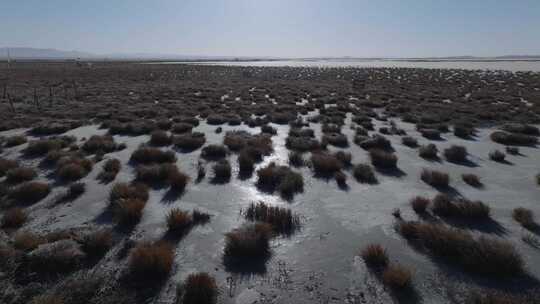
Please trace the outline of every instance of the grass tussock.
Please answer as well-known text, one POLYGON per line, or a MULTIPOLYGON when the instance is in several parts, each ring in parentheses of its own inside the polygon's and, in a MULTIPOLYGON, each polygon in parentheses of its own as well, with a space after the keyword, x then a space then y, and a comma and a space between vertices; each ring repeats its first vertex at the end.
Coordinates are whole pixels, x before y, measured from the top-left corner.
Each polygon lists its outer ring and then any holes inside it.
POLYGON ((365 150, 378 149, 387 151, 392 149, 392 146, 390 141, 385 137, 381 135, 374 135, 374 136, 370 138, 370 137, 359 139, 360 138, 355 138, 355 143, 365 150))
POLYGON ((166 146, 171 145, 173 141, 172 137, 168 135, 166 131, 158 130, 151 132, 150 140, 150 144, 156 146, 166 146))
POLYGON ((1 227, 5 229, 16 229, 22 227, 26 221, 27 221, 28 217, 27 213, 22 208, 14 207, 15 208, 8 209, 4 214, 1 221, 1 227))
POLYGON ((533 229, 537 227, 537 225, 535 222, 533 212, 529 209, 524 208, 522 207, 518 207, 513 210, 512 215, 513 219, 525 228, 529 229, 533 229))
POLYGON ((67 156, 59 159, 56 164, 57 168, 56 171, 56 175, 61 179, 65 181, 73 181, 81 179, 85 176, 91 171, 93 167, 93 163, 91 160, 74 156, 67 156))
POLYGON ((104 183, 108 183, 114 180, 116 177, 121 168, 121 164, 120 160, 113 158, 114 159, 109 159, 104 163, 102 167, 102 171, 98 174, 97 179, 104 183))
POLYGON ((356 179, 357 181, 361 183, 376 184, 378 181, 375 175, 373 168, 368 164, 357 164, 356 166, 355 164, 353 171, 353 175, 356 179))
POLYGON ((252 173, 254 169, 255 161, 247 150, 242 150, 239 155, 238 157, 239 171, 243 173, 252 173))
POLYGON ((535 146, 538 142, 538 138, 534 136, 524 134, 514 133, 510 133, 502 131, 494 131, 490 136, 491 140, 494 142, 505 145, 526 146, 535 146))
POLYGON ((206 146, 202 149, 201 153, 201 157, 209 159, 219 159, 224 158, 227 156, 228 152, 228 148, 222 145, 211 144, 211 145, 206 146))
POLYGON ((146 280, 164 279, 170 272, 172 268, 174 260, 174 250, 172 246, 165 242, 157 242, 155 243, 143 242, 134 247, 131 252, 129 258, 129 272, 136 278, 146 280))
POLYGON ((191 132, 194 126, 192 124, 184 122, 180 122, 173 125, 172 124, 171 131, 174 133, 184 133, 191 132))
POLYGON ((344 167, 349 167, 351 166, 352 158, 352 154, 349 152, 339 151, 335 153, 334 152, 334 157, 338 159, 341 163, 343 168, 344 167))
POLYGON ((421 173, 421 180, 430 185, 434 187, 441 188, 443 188, 448 187, 450 180, 449 175, 446 173, 440 171, 425 169, 423 169, 421 173))
POLYGON ((35 169, 28 167, 17 167, 19 168, 14 168, 7 171, 6 178, 6 182, 13 184, 29 181, 33 179, 37 176, 37 173, 35 169))
POLYGON ((419 151, 419 156, 425 159, 431 160, 436 159, 438 159, 438 149, 436 145, 434 144, 430 144, 422 146, 421 146, 418 151, 419 151))
POLYGON ((28 252, 29 251, 36 249, 38 246, 47 242, 47 240, 43 237, 39 235, 29 232, 18 232, 14 237, 13 241, 13 245, 16 249, 28 252))
POLYGON ((5 147, 13 147, 21 145, 27 142, 27 140, 26 136, 20 135, 15 135, 13 136, 7 137, 5 143, 5 147))
POLYGON ((494 150, 489 153, 489 158, 494 161, 499 162, 504 162, 506 157, 506 155, 505 153, 498 150, 494 150))
POLYGON ((468 153, 465 147, 464 146, 452 145, 452 146, 444 150, 444 155, 447 160, 451 162, 466 162, 468 153))
POLYGON ((82 250, 90 257, 100 257, 104 255, 111 248, 113 244, 112 232, 108 229, 103 229, 88 234, 83 237, 82 242, 82 250))
POLYGON ((133 199, 137 199, 146 202, 149 196, 148 191, 149 191, 147 186, 141 183, 127 184, 129 183, 117 183, 113 185, 109 194, 109 201, 112 206, 119 202, 123 200, 133 199))
POLYGON ((402 144, 409 147, 414 148, 418 146, 418 141, 414 138, 410 136, 405 136, 403 137, 402 138, 402 144))
POLYGON ((336 172, 342 169, 342 164, 340 160, 333 155, 328 154, 324 153, 313 153, 311 157, 311 162, 314 172, 321 175, 332 175, 336 172))
POLYGON ((214 179, 217 181, 227 181, 231 178, 232 174, 232 169, 230 164, 228 160, 224 159, 223 159, 219 161, 212 167, 214 175, 214 179))
POLYGON ((258 258, 266 256, 269 254, 270 250, 269 242, 272 235, 272 226, 266 223, 255 223, 253 224, 247 224, 230 232, 225 235, 225 241, 224 256, 230 258, 258 258))
POLYGON ((389 259, 386 250, 379 244, 368 244, 361 252, 361 256, 367 266, 374 268, 383 268, 387 266, 389 262, 389 259))
POLYGON ((28 146, 24 149, 23 153, 28 156, 42 156, 47 154, 48 152, 62 149, 68 146, 76 139, 72 138, 63 136, 65 137, 58 137, 54 138, 42 139, 34 141, 29 141, 28 146))
POLYGON ((270 206, 263 202, 256 203, 251 203, 249 207, 242 213, 247 220, 267 223, 271 225, 274 231, 278 233, 290 234, 299 228, 300 224, 300 217, 292 212, 290 209, 277 206, 270 206))
POLYGON ((193 133, 176 136, 173 139, 174 144, 176 147, 185 151, 193 151, 198 149, 203 146, 206 141, 206 139, 203 133, 197 132, 193 132, 193 133))
POLYGON ((0 177, 5 175, 9 170, 16 168, 20 165, 18 163, 16 160, 12 160, 4 158, 0 158, 0 177))
POLYGON ((487 205, 480 201, 472 201, 464 199, 453 201, 447 196, 443 194, 438 194, 433 201, 433 205, 432 209, 433 213, 439 216, 444 217, 451 217, 464 219, 468 220, 472 220, 474 219, 479 220, 486 219, 490 217, 490 209, 487 205))
POLYGON ((450 262, 460 266, 465 270, 470 272, 504 277, 516 276, 521 275, 524 271, 524 263, 521 256, 511 243, 492 238, 482 237, 475 238, 469 233, 463 230, 452 228, 438 224, 402 221, 397 224, 397 230, 404 237, 422 247, 428 252, 435 256, 446 259, 450 262))
POLYGON ((169 231, 175 233, 182 233, 192 226, 194 221, 192 215, 188 212, 182 210, 178 208, 173 208, 168 212, 166 216, 166 220, 167 226, 169 231))
POLYGON ((266 189, 271 192, 277 190, 285 197, 293 195, 296 193, 303 191, 304 184, 302 175, 285 166, 278 166, 273 162, 257 171, 257 185, 266 189))
POLYGON ((178 295, 177 304, 213 304, 217 303, 217 297, 219 293, 218 287, 214 278, 207 273, 191 273, 186 279, 183 283, 178 289, 178 295))
POLYGON ((130 161, 144 164, 155 163, 172 163, 176 161, 176 154, 172 151, 163 151, 157 148, 143 146, 134 151, 131 156, 130 161))
POLYGON ((483 186, 483 184, 478 176, 474 174, 462 174, 462 180, 469 185, 476 188, 479 188, 483 186))
POLYGON ((87 153, 92 154, 101 154, 110 153, 116 151, 119 147, 115 142, 111 135, 102 135, 104 136, 96 135, 92 135, 80 148, 87 153))
POLYGON ((385 268, 382 274, 382 280, 385 285, 393 289, 400 290, 406 289, 411 287, 412 283, 412 271, 405 267, 399 264, 391 264, 386 268, 385 268))
POLYGON ((431 202, 432 201, 428 198, 421 196, 415 196, 410 200, 410 204, 413 210, 418 214, 425 214, 427 209, 431 202))
POLYGON ((389 169, 393 169, 397 168, 397 160, 398 160, 397 156, 393 153, 392 153, 377 149, 373 149, 369 151, 369 153, 371 160, 372 165, 378 168, 389 169))
POLYGON ((321 139, 323 143, 332 145, 338 147, 344 148, 349 146, 348 138, 344 134, 340 133, 327 133, 323 134, 322 139, 321 139))
POLYGON ((51 189, 49 184, 43 182, 29 181, 31 182, 26 182, 16 187, 9 193, 9 197, 17 201, 24 203, 34 203, 39 201, 44 198, 50 193, 51 189))
POLYGON ((305 165, 305 161, 301 152, 290 151, 288 157, 289 163, 293 166, 297 167, 301 167, 305 165))

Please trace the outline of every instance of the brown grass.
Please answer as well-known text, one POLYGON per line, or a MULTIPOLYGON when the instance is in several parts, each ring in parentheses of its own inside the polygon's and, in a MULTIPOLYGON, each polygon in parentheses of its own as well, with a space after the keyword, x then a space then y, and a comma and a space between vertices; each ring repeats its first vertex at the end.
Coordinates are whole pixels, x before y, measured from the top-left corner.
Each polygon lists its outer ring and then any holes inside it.
POLYGON ((172 144, 173 138, 167 134, 167 132, 160 130, 156 130, 151 133, 150 143, 151 145, 160 146, 167 146, 171 144, 172 144))
POLYGON ((182 233, 184 232, 193 225, 193 218, 191 214, 178 208, 172 208, 169 212, 166 217, 167 227, 170 232, 178 233, 182 233))
POLYGON ((88 256, 93 257, 100 257, 104 255, 112 246, 113 242, 112 235, 111 231, 107 229, 102 229, 104 230, 99 230, 91 233, 85 236, 82 241, 82 249, 88 256))
POLYGON ((299 167, 301 167, 305 165, 305 162, 302 153, 298 152, 291 151, 290 153, 289 151, 289 157, 288 155, 289 162, 292 166, 299 167))
POLYGON ((186 151, 192 151, 197 149, 203 146, 206 141, 206 139, 203 133, 195 132, 194 132, 190 134, 183 134, 179 136, 175 136, 173 140, 176 147, 180 149, 182 149, 186 151))
POLYGON ((113 205, 122 200, 133 199, 131 198, 141 200, 145 202, 148 200, 148 187, 143 184, 139 183, 132 184, 122 183, 116 183, 112 188, 109 195, 109 202, 113 205))
POLYGON ((2 218, 1 225, 2 228, 6 228, 15 229, 19 228, 27 221, 28 217, 24 209, 16 207, 6 210, 2 218))
POLYGON ((494 161, 500 162, 504 162, 505 158, 506 158, 506 154, 505 153, 498 150, 494 150, 489 153, 489 158, 494 161))
POLYGON ((82 158, 70 157, 66 157, 60 159, 57 163, 57 169, 56 173, 59 178, 65 181, 73 181, 78 180, 87 175, 91 170, 93 166, 93 162, 90 160, 82 158))
POLYGON ((321 153, 314 153, 311 157, 311 163, 313 166, 314 171, 318 174, 325 175, 332 175, 337 171, 341 170, 342 166, 341 162, 334 156, 329 154, 321 153))
POLYGON ((135 198, 127 198, 129 199, 122 200, 118 202, 113 210, 114 216, 117 222, 120 224, 129 226, 134 225, 139 222, 142 216, 142 213, 146 203, 145 201, 135 198))
POLYGON ((46 243, 47 241, 46 239, 36 234, 29 232, 18 232, 15 236, 13 240, 13 244, 14 248, 25 251, 30 251, 36 248, 40 245, 46 243))
POLYGON ((228 149, 225 146, 221 145, 212 144, 204 147, 201 152, 201 156, 205 158, 216 159, 222 158, 226 157, 228 153, 228 149))
POLYGON ((416 196, 411 199, 410 202, 412 209, 418 214, 425 214, 427 208, 431 202, 429 198, 424 197, 420 196, 416 196))
POLYGON ((116 177, 121 168, 121 162, 117 159, 109 159, 103 164, 102 171, 98 174, 97 179, 101 181, 102 182, 107 183, 113 181, 116 177))
POLYGON ((37 172, 33 168, 27 167, 17 167, 19 168, 14 168, 7 171, 6 178, 6 182, 14 184, 32 180, 33 179, 37 176, 37 172))
POLYGON ((452 145, 452 146, 444 150, 444 155, 447 160, 451 162, 463 162, 467 161, 467 157, 468 153, 465 147, 463 146, 452 145))
POLYGON ((136 278, 144 280, 163 279, 170 273, 174 260, 174 249, 169 243, 163 242, 152 243, 144 242, 138 244, 131 252, 129 258, 129 269, 131 274, 136 278))
POLYGON ((51 190, 49 184, 42 182, 37 182, 29 181, 31 182, 26 182, 20 185, 15 188, 9 193, 9 197, 23 203, 34 203, 44 198, 49 194, 51 190))
POLYGON ((300 228, 300 219, 298 215, 293 213, 290 209, 276 206, 270 206, 263 202, 259 202, 257 203, 251 203, 249 207, 243 212, 244 216, 247 220, 253 221, 264 222, 270 224, 275 232, 289 234, 300 228))
POLYGON ((18 167, 18 163, 17 161, 3 158, 0 158, 0 177, 3 176, 10 170, 18 167))
POLYGON ((419 149, 419 156, 425 159, 437 159, 438 157, 438 150, 435 144, 429 144, 427 145, 421 146, 419 149))
POLYGON ((215 180, 220 181, 228 181, 230 178, 232 174, 232 169, 230 164, 228 160, 224 159, 218 162, 212 167, 214 174, 214 176, 215 180))
POLYGON ((8 137, 5 142, 5 147, 12 147, 16 146, 21 145, 27 142, 27 138, 25 136, 21 135, 16 135, 14 136, 8 137))
POLYGON ((368 244, 361 252, 361 256, 368 267, 383 268, 388 265, 389 259, 385 249, 379 244, 368 244))
POLYGON ((371 184, 375 184, 378 182, 374 172, 372 168, 369 164, 357 164, 356 166, 355 164, 353 171, 353 175, 356 179, 358 182, 371 184))
POLYGON ((391 288, 400 290, 405 289, 411 287, 412 281, 412 272, 407 268, 401 265, 397 264, 391 264, 383 271, 382 278, 383 283, 391 288))
POLYGON ((145 164, 154 163, 171 163, 176 161, 176 154, 172 151, 163 151, 157 148, 149 147, 145 147, 143 146, 134 151, 130 159, 132 161, 145 164))
POLYGON ((490 208, 481 201, 471 201, 464 199, 459 200, 455 201, 451 201, 447 196, 443 194, 439 194, 434 198, 433 203, 433 213, 439 216, 444 217, 453 217, 465 219, 484 219, 489 218, 490 214, 490 208))
POLYGON ((390 153, 382 150, 376 149, 370 149, 369 153, 371 160, 372 165, 379 168, 389 169, 393 169, 397 168, 397 162, 398 158, 397 157, 394 153, 390 153))
POLYGON ((448 174, 440 171, 425 169, 423 169, 421 175, 421 180, 430 185, 434 187, 438 187, 443 188, 448 187, 450 179, 448 174))
POLYGON ((509 133, 501 131, 494 131, 490 136, 491 140, 498 143, 505 145, 529 146, 537 145, 538 141, 538 138, 534 136, 522 134, 513 133, 509 133))
POLYGON ((288 197, 293 195, 296 193, 303 191, 304 184, 302 175, 285 166, 278 166, 272 162, 267 166, 262 168, 257 171, 257 185, 271 192, 278 190, 282 196, 288 197))
POLYGON ((513 219, 524 227, 528 229, 533 229, 537 226, 535 222, 533 212, 529 209, 524 208, 522 207, 518 207, 513 210, 512 215, 513 219))
POLYGON ((181 286, 179 286, 177 304, 213 304, 217 303, 217 297, 219 293, 218 287, 214 278, 207 273, 194 273, 189 275, 181 286))
POLYGON ((109 153, 116 151, 118 147, 111 135, 102 135, 104 136, 96 135, 92 135, 80 148, 87 153, 92 154, 96 153, 100 154, 109 153))
POLYGON ((265 223, 256 223, 254 224, 245 225, 230 232, 225 235, 225 244, 224 253, 226 257, 235 258, 250 258, 263 257, 269 254, 270 249, 269 242, 270 238, 272 235, 272 226, 265 223))

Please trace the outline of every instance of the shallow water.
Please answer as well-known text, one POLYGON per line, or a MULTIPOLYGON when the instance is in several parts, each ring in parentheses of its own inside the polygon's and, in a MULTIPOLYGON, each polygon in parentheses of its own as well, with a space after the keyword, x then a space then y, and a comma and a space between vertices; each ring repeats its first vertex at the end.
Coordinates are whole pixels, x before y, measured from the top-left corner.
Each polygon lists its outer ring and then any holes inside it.
POLYGON ((375 60, 345 60, 331 60, 320 59, 316 60, 290 60, 246 61, 216 61, 194 62, 163 62, 157 64, 183 64, 187 63, 191 64, 212 65, 241 66, 274 67, 281 67, 285 66, 298 67, 357 67, 410 68, 449 69, 486 70, 503 70, 515 72, 520 71, 527 71, 540 72, 540 60, 480 60, 476 61, 472 60, 389 60, 385 59, 375 60))

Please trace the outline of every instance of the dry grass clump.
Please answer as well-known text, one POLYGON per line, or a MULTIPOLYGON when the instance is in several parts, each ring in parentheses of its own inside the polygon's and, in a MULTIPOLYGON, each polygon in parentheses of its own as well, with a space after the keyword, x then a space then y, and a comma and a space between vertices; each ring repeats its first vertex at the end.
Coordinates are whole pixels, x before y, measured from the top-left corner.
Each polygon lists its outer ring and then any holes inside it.
POLYGON ((428 198, 421 196, 415 196, 417 197, 413 197, 410 201, 410 204, 413 210, 418 214, 425 214, 427 208, 431 202, 432 201, 428 198))
POLYGON ((17 207, 13 207, 15 208, 8 209, 4 214, 2 218, 1 225, 2 228, 15 229, 19 228, 27 221, 28 217, 28 216, 24 210, 25 209, 22 209, 17 207))
POLYGON ((505 145, 528 146, 535 146, 538 142, 538 138, 534 136, 522 134, 514 133, 509 133, 501 131, 494 131, 490 136, 491 140, 498 143, 505 145))
POLYGON ((166 220, 167 226, 169 231, 175 233, 183 233, 187 229, 192 226, 193 222, 193 218, 191 214, 178 208, 173 208, 167 213, 166 220))
POLYGON ((173 125, 172 124, 171 131, 174 133, 184 133, 191 132, 194 126, 192 124, 184 122, 180 122, 173 125))
POLYGON ((532 210, 521 207, 518 207, 513 210, 512 215, 513 219, 520 224, 525 228, 529 229, 533 229, 537 227, 537 225, 534 220, 534 216, 532 210))
POLYGON ((201 154, 202 158, 213 159, 217 159, 224 158, 228 155, 228 150, 225 146, 221 145, 220 145, 213 144, 206 146, 202 149, 201 154))
POLYGON ((473 187, 479 188, 480 187, 483 185, 478 176, 474 174, 462 174, 462 180, 466 183, 473 187))
POLYGON ((15 136, 8 137, 5 142, 5 147, 12 147, 16 146, 21 145, 27 142, 27 138, 25 136, 21 135, 13 135, 15 136))
POLYGON ((42 182, 29 181, 31 182, 26 182, 16 187, 9 193, 9 197, 23 203, 34 203, 46 197, 50 193, 51 189, 49 184, 42 182))
POLYGON ((323 143, 332 145, 338 147, 348 147, 349 145, 348 139, 345 134, 339 133, 325 133, 322 137, 322 141, 323 143))
POLYGON ((523 124, 515 123, 510 123, 502 126, 501 129, 512 133, 517 133, 536 136, 540 136, 540 130, 539 128, 532 125, 523 124))
POLYGON ((64 136, 62 137, 50 138, 46 139, 42 139, 34 141, 30 141, 27 147, 23 151, 25 155, 30 156, 41 156, 46 154, 51 151, 55 150, 59 150, 66 147, 76 139, 69 137, 64 136))
POLYGON ((270 206, 263 202, 256 203, 251 203, 249 207, 243 212, 244 216, 247 220, 262 222, 270 224, 275 232, 279 233, 290 234, 299 228, 300 224, 300 219, 298 215, 293 213, 290 209, 276 206, 270 206))
POLYGON ((150 143, 151 145, 158 146, 167 146, 171 144, 172 144, 173 139, 172 137, 168 135, 166 131, 158 130, 151 132, 150 143))
POLYGON ((403 137, 402 138, 402 144, 409 147, 414 148, 418 146, 418 141, 414 138, 410 136, 405 136, 403 137))
POLYGON ((467 160, 467 156, 468 154, 466 148, 463 146, 452 145, 452 146, 444 150, 444 155, 447 160, 453 162, 466 162, 467 160))
POLYGON ((336 156, 324 153, 313 153, 311 157, 311 163, 313 166, 314 171, 318 174, 323 175, 332 175, 338 171, 342 169, 342 164, 340 160, 336 158, 336 156))
POLYGON ((120 170, 121 168, 121 164, 120 160, 116 159, 109 159, 104 163, 102 167, 102 171, 98 174, 97 179, 104 183, 107 183, 113 181, 120 170))
POLYGON ((389 259, 386 250, 379 244, 368 244, 361 252, 361 256, 366 264, 367 266, 375 268, 383 268, 387 266, 389 262, 389 259))
POLYGON ((253 224, 247 224, 230 232, 225 235, 225 242, 224 255, 228 258, 253 258, 264 257, 268 255, 270 250, 269 241, 272 235, 272 226, 266 223, 255 223, 253 224))
POLYGON ((409 240, 418 244, 435 256, 447 259, 449 261, 461 266, 467 271, 488 275, 503 276, 515 276, 524 273, 524 263, 521 256, 510 243, 496 239, 484 237, 475 238, 469 233, 463 230, 451 228, 443 225, 426 223, 401 221, 397 225, 397 230, 401 235, 409 240))
POLYGON ((64 298, 58 295, 50 294, 42 294, 44 295, 39 295, 32 298, 32 300, 28 303, 33 304, 65 304, 65 302, 64 298))
POLYGON ((255 163, 255 161, 247 150, 242 150, 239 155, 238 158, 239 168, 240 172, 245 173, 249 173, 253 172, 255 163))
POLYGON ((460 124, 456 125, 455 124, 453 132, 455 136, 466 139, 470 138, 474 133, 474 129, 464 125, 458 125, 460 124))
POLYGON ((209 221, 210 221, 210 214, 197 210, 193 210, 192 212, 192 216, 194 224, 203 224, 209 221))
POLYGON ((112 188, 109 197, 110 204, 114 217, 120 224, 131 225, 136 224, 142 216, 142 212, 148 199, 148 189, 144 184, 138 183, 132 185, 125 183, 117 183, 112 188))
POLYGON ((0 158, 0 177, 5 175, 9 170, 16 168, 19 166, 17 161, 3 158, 0 158))
POLYGON ((132 249, 129 258, 129 272, 136 278, 144 280, 157 280, 164 279, 171 271, 174 260, 174 250, 172 246, 165 242, 155 242, 157 243, 142 242, 132 249))
POLYGON ((419 149, 419 156, 425 159, 437 159, 438 157, 438 150, 436 145, 434 144, 430 144, 422 146, 419 149))
POLYGON ((533 304, 533 303, 537 304, 538 302, 534 295, 532 297, 524 296, 517 296, 504 293, 500 292, 489 291, 487 292, 481 292, 483 293, 475 292, 471 293, 467 298, 465 304, 533 304))
POLYGON ((228 160, 224 159, 219 161, 212 167, 214 175, 214 179, 217 181, 228 181, 231 177, 232 173, 232 169, 230 164, 228 160))
POLYGON ((162 163, 164 164, 139 165, 136 170, 136 180, 151 185, 155 184, 159 184, 167 182, 172 173, 178 171, 178 170, 175 164, 167 163, 162 163))
POLYGON ((82 150, 90 154, 98 153, 101 154, 110 153, 118 150, 118 146, 111 135, 102 135, 104 136, 96 135, 92 135, 81 147, 82 150))
POLYGON ((219 291, 215 279, 207 273, 193 273, 189 275, 181 286, 179 286, 177 304, 213 304, 217 303, 217 298, 219 291))
POLYGON ((104 255, 113 245, 112 232, 108 229, 103 229, 91 233, 84 236, 82 240, 82 249, 88 256, 93 257, 100 257, 104 255))
POLYGON ((346 187, 347 185, 347 174, 346 176, 344 172, 339 171, 334 174, 334 178, 339 187, 346 187))
POLYGON ((450 179, 448 174, 440 171, 425 169, 423 169, 421 175, 421 180, 430 185, 434 187, 443 188, 448 187, 450 179))
POLYGON ((74 200, 83 194, 86 190, 86 185, 83 183, 74 183, 69 186, 67 192, 62 196, 60 198, 61 201, 70 201, 74 200))
POLYGON ((262 168, 257 171, 258 180, 257 181, 257 185, 271 192, 278 190, 282 196, 288 197, 294 195, 295 193, 303 191, 304 184, 302 175, 285 166, 278 166, 273 162, 267 166, 262 168))
POLYGON ((391 264, 383 271, 382 278, 383 283, 393 289, 400 290, 406 289, 411 287, 412 281, 412 272, 407 268, 401 265, 397 264, 391 264))
POLYGON ((56 173, 59 178, 66 181, 74 181, 80 179, 88 174, 92 169, 94 163, 90 160, 85 158, 81 158, 74 156, 67 156, 59 159, 56 164, 57 168, 56 173))
POLYGON ((47 242, 48 241, 44 238, 36 234, 29 232, 18 232, 14 237, 13 241, 13 245, 16 249, 24 251, 29 251, 33 250, 38 247, 38 246, 47 242))
POLYGON ((193 151, 203 146, 206 141, 206 139, 203 133, 197 132, 192 132, 194 133, 187 134, 183 134, 179 136, 174 136, 173 141, 176 147, 183 150, 184 151, 193 151))
POLYGON ((374 136, 370 138, 366 138, 365 140, 358 141, 360 140, 355 140, 355 144, 356 143, 362 148, 366 150, 376 149, 385 150, 391 150, 392 148, 391 142, 385 137, 381 135, 374 135, 374 136))
POLYGON ((494 150, 489 153, 489 158, 494 161, 499 162, 504 162, 506 155, 505 153, 498 150, 494 150))
POLYGON ((303 152, 320 150, 323 146, 319 141, 313 138, 304 136, 293 136, 289 135, 286 139, 286 147, 291 150, 303 152))
POLYGON ((432 209, 433 213, 439 216, 444 217, 453 217, 465 219, 480 219, 478 220, 489 218, 490 214, 490 208, 481 201, 470 201, 465 199, 461 199, 456 201, 452 201, 449 197, 443 194, 438 194, 433 201, 433 205, 432 209))
POLYGON ((355 164, 353 171, 353 175, 356 179, 357 181, 361 183, 376 184, 378 181, 372 168, 369 164, 357 164, 356 166, 355 164))
POLYGON ((347 167, 351 166, 352 156, 353 155, 349 152, 339 151, 335 153, 334 152, 334 157, 338 159, 341 163, 343 167, 347 167))
POLYGON ((305 165, 305 162, 302 153, 298 152, 291 151, 288 156, 289 162, 292 166, 299 167, 301 167, 305 165))
POLYGON ((507 145, 505 149, 508 154, 513 155, 519 155, 520 153, 520 151, 518 147, 508 146, 507 145))
POLYGON ((171 163, 176 161, 176 154, 172 151, 163 151, 157 148, 143 146, 135 150, 131 156, 130 161, 134 161, 134 162, 146 164, 151 163, 171 163))
POLYGON ((115 204, 115 208, 113 210, 114 217, 117 222, 122 225, 131 226, 136 224, 141 220, 143 210, 146 204, 146 202, 139 199, 134 198, 130 198, 120 201, 115 204))
POLYGON ((438 140, 441 139, 441 133, 439 130, 435 129, 431 129, 425 128, 427 129, 421 129, 417 130, 422 134, 422 136, 428 139, 434 140, 438 140))
POLYGON ((277 129, 269 125, 262 125, 261 128, 261 133, 263 133, 271 135, 276 135, 277 133, 277 129))
POLYGON ((19 168, 14 168, 9 170, 6 175, 6 182, 14 184, 32 180, 33 179, 37 176, 37 172, 33 168, 27 167, 17 167, 19 168))
POLYGON ((373 149, 369 151, 369 153, 371 160, 372 165, 379 168, 388 169, 393 169, 397 168, 397 162, 398 158, 397 157, 394 153, 390 153, 379 149, 373 149))

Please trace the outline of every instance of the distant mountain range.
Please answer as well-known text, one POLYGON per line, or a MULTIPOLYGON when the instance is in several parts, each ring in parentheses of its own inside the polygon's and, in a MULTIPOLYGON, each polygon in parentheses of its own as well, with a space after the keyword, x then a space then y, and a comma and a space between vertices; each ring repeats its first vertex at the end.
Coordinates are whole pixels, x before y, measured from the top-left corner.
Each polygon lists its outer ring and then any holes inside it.
POLYGON ((440 60, 519 60, 540 60, 540 55, 509 55, 490 57, 462 56, 438 57, 418 57, 414 58, 396 57, 387 58, 381 57, 352 57, 348 56, 344 57, 328 57, 294 58, 264 57, 249 57, 245 56, 241 57, 227 56, 202 56, 169 54, 147 53, 126 53, 96 54, 87 52, 75 51, 69 51, 54 49, 31 48, 27 47, 4 47, 0 49, 0 59, 5 61, 8 57, 8 52, 11 59, 25 60, 36 59, 50 60, 73 59, 98 60, 119 60, 123 59, 128 60, 212 60, 220 61, 235 60, 245 61, 252 60, 285 60, 289 59, 302 60, 399 60, 431 60, 435 61, 440 60))

